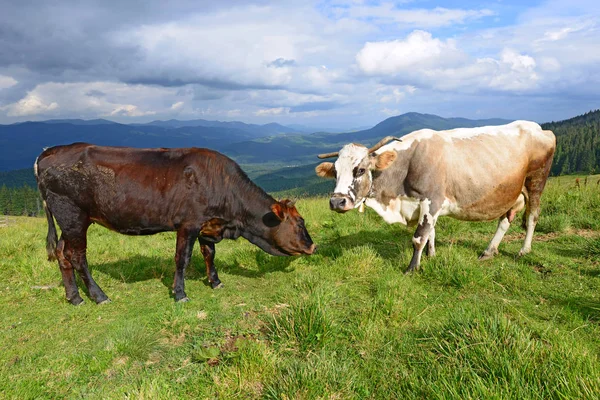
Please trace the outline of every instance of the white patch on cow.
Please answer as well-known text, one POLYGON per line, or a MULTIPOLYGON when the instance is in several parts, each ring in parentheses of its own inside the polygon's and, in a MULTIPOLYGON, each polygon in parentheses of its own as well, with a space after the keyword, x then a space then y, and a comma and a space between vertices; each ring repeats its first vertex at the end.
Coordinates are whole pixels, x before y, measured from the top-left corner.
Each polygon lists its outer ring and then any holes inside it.
POLYGON ((418 218, 417 212, 420 207, 420 200, 409 197, 401 196, 392 200, 385 206, 373 198, 367 198, 365 202, 366 205, 375 211, 388 223, 400 223, 406 225, 418 218))
POLYGON ((426 198, 420 202, 420 211, 418 224, 420 225, 424 222, 425 218, 426 216, 427 218, 427 222, 431 225, 433 221, 433 217, 430 213, 430 207, 431 201, 426 198))
POLYGON ((445 198, 440 209, 438 210, 434 216, 434 217, 437 221, 438 216, 456 215, 460 215, 461 209, 455 202, 447 198, 445 198))
POLYGON ((36 157, 34 164, 34 174, 37 179, 38 176, 38 158, 40 157, 36 157))
POLYGON ((420 245, 422 240, 422 237, 420 236, 418 237, 414 237, 412 238, 412 242, 416 245, 420 245))
POLYGON ((350 190, 354 181, 353 170, 364 158, 368 156, 368 149, 363 146, 352 144, 346 145, 340 150, 338 158, 335 163, 335 167, 337 175, 337 180, 334 192, 351 197, 354 203, 356 199, 350 190))

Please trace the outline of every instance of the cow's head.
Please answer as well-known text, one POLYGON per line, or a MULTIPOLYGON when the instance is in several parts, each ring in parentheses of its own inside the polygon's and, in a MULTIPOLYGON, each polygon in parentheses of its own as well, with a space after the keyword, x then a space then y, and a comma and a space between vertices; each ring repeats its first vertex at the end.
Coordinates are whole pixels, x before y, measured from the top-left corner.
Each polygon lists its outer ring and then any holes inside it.
POLYGON ((275 203, 271 207, 271 212, 263 216, 263 222, 270 228, 270 236, 272 244, 274 248, 270 249, 269 253, 277 255, 290 255, 313 254, 316 248, 304 224, 304 220, 295 207, 294 202, 286 199, 275 203))
POLYGON ((371 190, 373 178, 372 171, 386 169, 393 163, 397 156, 397 152, 393 150, 385 151, 376 155, 376 151, 391 140, 401 140, 395 137, 387 136, 370 149, 360 144, 347 144, 338 152, 319 155, 319 158, 339 157, 335 163, 323 162, 316 167, 316 174, 321 177, 336 178, 336 186, 330 201, 330 209, 339 212, 345 212, 359 206, 368 196, 371 190))

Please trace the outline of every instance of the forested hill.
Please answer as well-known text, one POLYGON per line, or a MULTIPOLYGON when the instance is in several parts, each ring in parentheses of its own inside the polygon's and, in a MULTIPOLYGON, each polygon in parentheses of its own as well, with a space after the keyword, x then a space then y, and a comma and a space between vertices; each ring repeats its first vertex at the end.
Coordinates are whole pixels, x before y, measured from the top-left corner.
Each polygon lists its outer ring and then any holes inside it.
POLYGON ((554 159, 553 166, 551 171, 552 175, 561 175, 575 173, 595 173, 600 171, 600 110, 596 110, 567 120, 542 124, 542 128, 553 131, 557 138, 557 150, 554 159))

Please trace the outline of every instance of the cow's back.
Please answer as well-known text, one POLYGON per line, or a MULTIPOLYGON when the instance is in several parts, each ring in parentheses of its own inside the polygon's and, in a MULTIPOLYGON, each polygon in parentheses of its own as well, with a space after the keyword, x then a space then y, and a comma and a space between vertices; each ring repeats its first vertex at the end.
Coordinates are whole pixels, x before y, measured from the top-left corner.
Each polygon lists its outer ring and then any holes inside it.
POLYGON ((36 162, 38 182, 42 197, 57 196, 67 199, 89 215, 91 220, 123 233, 133 225, 150 231, 173 230, 182 220, 198 220, 207 204, 206 197, 211 195, 211 187, 216 188, 224 178, 228 164, 233 162, 219 153, 205 149, 139 149, 120 147, 107 147, 78 143, 73 145, 53 147, 44 151, 36 162), (186 167, 191 171, 186 181, 186 167), (206 174, 208 168, 213 170, 206 174))

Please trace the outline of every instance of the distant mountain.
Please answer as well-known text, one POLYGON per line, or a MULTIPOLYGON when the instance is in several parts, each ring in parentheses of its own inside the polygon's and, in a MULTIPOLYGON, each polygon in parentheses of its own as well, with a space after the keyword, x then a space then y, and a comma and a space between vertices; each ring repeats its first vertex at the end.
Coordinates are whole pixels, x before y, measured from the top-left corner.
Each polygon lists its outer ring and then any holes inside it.
POLYGON ((295 134, 306 133, 305 131, 282 125, 275 123, 271 123, 263 125, 249 124, 237 121, 214 121, 199 119, 183 121, 174 119, 164 121, 158 120, 143 124, 131 124, 137 126, 156 126, 166 128, 198 127, 200 126, 217 128, 234 129, 244 131, 252 134, 256 137, 261 137, 273 135, 295 133, 295 134))
MULTIPOLYGON (((228 122, 200 120, 186 121, 173 120, 127 125, 105 120, 55 120, 39 122, 28 122, 10 125, 0 125, 0 171, 31 168, 35 159, 45 147, 76 142, 87 142, 102 145, 144 147, 207 147, 223 152, 240 163, 253 165, 264 164, 283 166, 307 165, 316 162, 316 155, 322 152, 339 150, 345 143, 356 142, 371 145, 386 135, 401 136, 414 130, 424 128, 445 129, 507 123, 507 120, 473 120, 458 118, 444 118, 430 114, 409 113, 387 119, 369 129, 343 133, 320 132, 311 134, 285 133, 294 129, 277 124, 255 125, 238 122, 228 122)), ((283 169, 275 177, 263 176, 263 182, 281 183, 281 187, 294 186, 294 182, 281 179, 290 169, 283 169)))
POLYGON ((101 145, 142 147, 206 147, 220 150, 225 146, 235 142, 248 141, 260 137, 258 132, 253 132, 227 127, 192 126, 188 127, 166 128, 158 126, 137 126, 127 125, 101 120, 100 124, 73 123, 71 119, 70 122, 53 121, 47 122, 28 122, 10 125, 0 125, 0 170, 12 170, 31 167, 35 159, 45 147, 76 142, 87 142, 101 145))
POLYGON ((50 120, 41 121, 41 122, 51 124, 61 124, 86 125, 101 125, 118 124, 115 122, 103 119, 94 119, 90 120, 76 119, 54 119, 50 120))
POLYGON ((472 120, 461 118, 443 118, 435 115, 415 113, 413 112, 389 118, 369 129, 358 131, 342 133, 327 133, 321 132, 308 135, 291 135, 268 137, 247 142, 235 143, 226 146, 222 149, 229 155, 244 163, 279 162, 285 162, 289 164, 306 164, 315 160, 315 156, 319 153, 338 150, 345 144, 352 142, 358 142, 368 146, 373 144, 385 136, 391 135, 400 137, 415 130, 427 128, 441 130, 463 127, 473 127, 491 125, 501 125, 511 122, 510 120, 498 119, 472 120))
POLYGON ((314 127, 298 124, 291 124, 286 126, 293 129, 299 132, 308 133, 326 132, 327 133, 338 133, 346 131, 344 129, 324 128, 318 127, 314 127))

